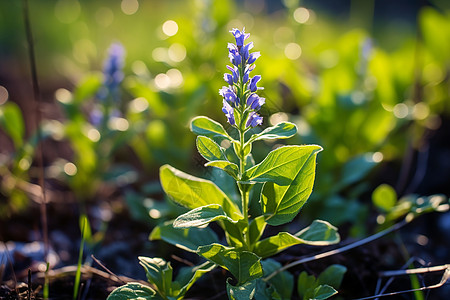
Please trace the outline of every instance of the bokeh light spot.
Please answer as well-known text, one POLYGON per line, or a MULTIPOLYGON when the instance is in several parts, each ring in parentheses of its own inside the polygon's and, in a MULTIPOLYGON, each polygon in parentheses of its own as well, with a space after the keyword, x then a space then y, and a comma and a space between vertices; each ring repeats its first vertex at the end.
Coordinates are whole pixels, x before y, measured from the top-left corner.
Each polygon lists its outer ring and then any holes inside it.
POLYGON ((56 90, 55 95, 56 100, 62 103, 67 104, 71 103, 72 99, 72 95, 71 92, 66 89, 62 88, 56 90))
POLYGON ((180 62, 184 60, 186 56, 186 49, 183 45, 178 43, 175 43, 171 45, 168 50, 168 55, 171 60, 175 62, 180 62))
POLYGON ((167 71, 166 74, 169 78, 170 82, 170 87, 176 88, 182 85, 183 81, 183 77, 181 72, 177 69, 174 68, 167 71))
POLYGON ((301 24, 302 24, 306 23, 309 19, 310 18, 310 14, 309 10, 303 7, 300 7, 295 10, 293 15, 295 20, 296 21, 301 24))
POLYGON ((121 5, 121 9, 124 14, 128 15, 132 15, 136 13, 138 11, 139 7, 139 2, 136 0, 122 0, 121 5))
POLYGON ((171 20, 167 20, 167 21, 163 23, 162 28, 163 33, 168 36, 174 36, 178 31, 178 25, 175 21, 171 20))
POLYGON ((94 128, 90 128, 87 133, 87 137, 92 141, 94 142, 98 142, 100 140, 101 136, 100 132, 96 129, 94 128))
POLYGON ((80 3, 76 0, 60 0, 56 3, 55 8, 55 14, 57 19, 62 23, 69 24, 75 21, 79 17, 81 10, 80 3))
POLYGON ((8 99, 9 95, 9 94, 6 88, 0 85, 0 105, 4 104, 8 99))
POLYGON ((170 79, 168 75, 163 73, 157 74, 154 80, 155 84, 157 88, 163 90, 163 89, 167 89, 170 85, 170 79))
POLYGON ((400 119, 406 118, 408 115, 408 107, 407 105, 403 103, 399 103, 394 106, 393 112, 395 116, 396 117, 400 119))
POLYGON ((273 114, 269 117, 269 120, 270 124, 275 125, 279 124, 277 123, 288 121, 288 115, 286 113, 282 112, 278 112, 273 114))
POLYGON ((122 131, 126 131, 129 127, 129 123, 128 123, 127 119, 119 117, 112 117, 108 122, 108 127, 112 130, 122 131))
POLYGON ((130 106, 130 110, 137 113, 145 111, 148 107, 149 106, 148 102, 145 98, 141 97, 139 97, 131 101, 130 106))
POLYGON ((300 46, 296 43, 291 43, 287 44, 284 51, 285 55, 288 59, 294 60, 298 59, 301 55, 302 54, 302 50, 300 46))
POLYGON ((424 102, 420 102, 416 104, 415 104, 413 108, 412 112, 414 119, 418 120, 422 120, 426 119, 429 115, 430 114, 430 110, 427 104, 423 103, 424 102))
POLYGON ((375 152, 374 154, 373 152, 372 158, 373 162, 378 163, 382 161, 384 157, 382 153, 380 152, 375 152))
POLYGON ((76 175, 77 171, 77 169, 76 165, 70 162, 69 162, 65 164, 63 168, 64 171, 67 175, 72 176, 76 175))

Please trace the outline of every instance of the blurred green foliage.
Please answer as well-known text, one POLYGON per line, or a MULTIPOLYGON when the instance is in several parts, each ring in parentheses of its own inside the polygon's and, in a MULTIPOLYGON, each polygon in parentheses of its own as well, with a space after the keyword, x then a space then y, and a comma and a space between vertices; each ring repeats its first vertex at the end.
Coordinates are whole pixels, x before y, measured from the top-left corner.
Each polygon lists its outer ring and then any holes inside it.
MULTIPOLYGON (((439 1, 434 1, 437 8, 421 7, 416 23, 406 27, 369 26, 363 27, 305 7, 301 1, 281 1, 277 10, 262 1, 138 1, 134 0, 98 1, 59 0, 55 1, 31 1, 30 7, 40 81, 47 94, 54 94, 64 111, 64 120, 49 122, 54 139, 69 141, 74 155, 70 161, 55 159, 52 174, 65 182, 82 198, 91 198, 102 183, 111 181, 117 186, 127 185, 137 180, 135 171, 141 171, 145 178, 156 178, 159 165, 168 163, 178 168, 192 167, 196 173, 201 160, 193 155, 195 140, 188 127, 189 121, 196 115, 207 115, 226 124, 218 91, 224 83, 222 78, 227 61, 225 44, 230 41, 228 31, 235 27, 246 27, 264 58, 258 61, 258 70, 264 79, 266 106, 262 111, 265 127, 283 121, 292 121, 299 127, 299 134, 288 142, 294 144, 320 144, 325 150, 318 162, 316 187, 304 215, 327 220, 337 225, 347 222, 357 224, 363 222, 368 212, 367 206, 361 205, 360 197, 372 188, 368 177, 381 162, 399 160, 410 143, 418 149, 422 146, 425 132, 439 128, 442 116, 449 115, 450 11, 439 1), (103 76, 100 72, 107 48, 113 41, 120 41, 126 50, 125 73, 119 110, 127 123, 126 130, 98 131, 99 138, 87 119, 103 76), (77 177, 70 174, 72 165, 76 167, 77 177)), ((8 67, 18 67, 26 70, 23 26, 20 1, 1 1, 0 6, 0 56, 6 67, 1 74, 7 77, 8 67)), ((13 142, 16 150, 24 146, 26 116, 20 119, 12 101, 21 101, 12 93, 9 102, 0 106, 3 120, 13 118, 15 123, 3 122, 2 129, 13 142)), ((267 146, 253 150, 257 159, 266 156, 267 146)), ((6 87, 11 91, 19 89, 23 82, 16 82, 6 87)), ((131 192, 134 199, 146 199, 145 193, 131 192)), ((11 169, 11 152, 8 159, 2 159, 2 165, 11 169)), ((363 11, 359 17, 364 20, 371 11, 363 11)), ((21 173, 16 176, 27 181, 29 176, 21 173)), ((10 195, 2 189, 2 195, 8 199, 10 195)), ((354 234, 361 233, 361 227, 356 227, 354 234)), ((359 14, 352 11, 351 20, 359 14)))

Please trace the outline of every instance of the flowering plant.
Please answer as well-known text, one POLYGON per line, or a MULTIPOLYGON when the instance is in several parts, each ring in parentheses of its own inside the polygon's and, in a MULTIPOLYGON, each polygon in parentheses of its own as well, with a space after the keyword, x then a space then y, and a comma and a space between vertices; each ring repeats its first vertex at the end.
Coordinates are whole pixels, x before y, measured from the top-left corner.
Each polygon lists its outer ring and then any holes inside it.
MULTIPOLYGON (((277 262, 266 259, 296 244, 325 245, 337 243, 340 239, 335 227, 324 221, 316 220, 308 227, 294 234, 282 231, 276 235, 261 239, 267 225, 277 226, 291 222, 305 203, 312 191, 315 174, 316 156, 323 149, 316 145, 278 147, 271 151, 264 160, 256 164, 251 153, 253 143, 260 140, 277 139, 285 139, 294 135, 297 130, 295 123, 283 122, 257 133, 250 134, 252 129, 262 124, 263 119, 257 112, 266 101, 256 93, 262 88, 256 86, 261 79, 260 75, 249 76, 255 67, 254 63, 260 56, 259 52, 250 53, 254 43, 244 44, 249 35, 244 30, 232 29, 236 44, 228 43, 229 56, 232 66, 226 66, 231 73, 224 74, 224 80, 229 84, 218 91, 223 98, 223 111, 232 129, 228 133, 221 124, 205 116, 196 117, 191 122, 191 131, 198 135, 196 143, 199 152, 207 162, 205 166, 221 169, 235 180, 240 193, 240 201, 236 201, 219 188, 214 182, 189 175, 167 164, 160 168, 160 179, 163 189, 172 201, 189 209, 189 211, 179 216, 175 220, 156 227, 149 237, 154 240, 160 239, 205 258, 208 262, 228 270, 235 280, 227 280, 227 291, 230 299, 252 299, 257 292, 260 299, 270 299, 274 295, 283 294, 276 282, 277 277, 268 282, 263 281, 262 277, 271 273, 277 262), (258 190, 262 214, 249 216, 249 205, 250 193, 257 194, 258 190), (224 230, 227 245, 222 244, 214 231, 207 226, 212 222, 216 222, 224 230), (262 184, 262 189, 253 189, 257 184, 262 184)), ((172 295, 174 299, 181 299, 184 295, 174 294, 162 285, 158 285, 147 272, 149 280, 156 285, 158 295, 172 295)), ((203 272, 212 269, 210 264, 199 267, 203 272)))

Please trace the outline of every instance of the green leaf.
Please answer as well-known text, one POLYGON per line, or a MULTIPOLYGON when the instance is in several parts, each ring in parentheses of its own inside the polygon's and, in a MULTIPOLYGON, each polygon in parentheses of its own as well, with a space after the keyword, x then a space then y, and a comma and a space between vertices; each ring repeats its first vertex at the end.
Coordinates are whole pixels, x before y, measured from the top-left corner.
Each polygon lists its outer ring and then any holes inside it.
POLYGON ((321 220, 314 220, 312 224, 294 235, 305 241, 305 244, 319 246, 325 246, 333 244, 340 242, 340 237, 338 233, 338 229, 334 226, 329 223, 329 222, 321 220))
POLYGON ((249 226, 249 241, 251 245, 256 243, 260 238, 262 235, 267 224, 264 219, 264 216, 259 216, 254 219, 251 222, 249 226))
POLYGON ((229 283, 229 280, 227 280, 227 292, 229 299, 234 300, 246 300, 253 299, 256 289, 256 280, 253 280, 242 285, 238 286, 234 286, 229 283))
POLYGON ((265 130, 258 134, 252 135, 252 136, 248 142, 251 142, 259 140, 276 139, 286 139, 291 137, 296 134, 297 130, 297 128, 295 124, 288 122, 281 122, 274 126, 266 128, 265 130))
POLYGON ((158 299, 163 299, 158 295, 157 295, 155 291, 148 286, 136 282, 132 282, 115 289, 111 293, 107 298, 107 300, 119 300, 128 299, 132 300, 137 299, 135 300, 158 299))
POLYGON ((317 279, 317 283, 320 285, 328 285, 334 288, 334 289, 338 289, 340 286, 342 282, 345 273, 346 273, 347 269, 346 267, 338 264, 335 264, 330 266, 326 269, 319 275, 317 279))
POLYGON ((385 184, 382 184, 376 188, 372 194, 372 201, 376 207, 382 211, 383 212, 389 212, 395 205, 397 201, 397 195, 395 190, 389 185, 385 184))
POLYGON ((228 174, 234 178, 235 180, 239 180, 238 176, 239 173, 239 169, 237 165, 228 161, 220 160, 218 161, 212 161, 205 164, 205 166, 209 166, 218 168, 223 170, 228 174))
POLYGON ((207 261, 199 266, 189 267, 184 267, 180 269, 173 286, 178 286, 181 288, 173 288, 173 295, 177 295, 179 297, 176 299, 182 299, 184 295, 195 282, 204 274, 210 271, 216 267, 214 263, 207 261))
POLYGON ((228 270, 238 281, 238 286, 260 277, 263 275, 262 267, 260 262, 260 258, 252 252, 235 250, 235 248, 228 247, 215 243, 213 244, 199 247, 196 253, 228 270))
POLYGON ((150 240, 163 240, 168 243, 176 246, 187 251, 195 252, 199 246, 208 245, 218 241, 217 235, 209 227, 203 228, 197 228, 193 227, 185 229, 174 228, 171 222, 167 222, 162 225, 155 227, 149 236, 150 240))
POLYGON ((378 163, 373 160, 373 153, 365 153, 350 160, 350 161, 346 162, 344 166, 340 175, 340 181, 335 185, 339 188, 344 188, 359 181, 365 177, 378 163))
POLYGON ((289 155, 289 159, 295 159, 295 166, 293 162, 284 173, 291 179, 289 183, 285 185, 280 185, 272 182, 268 182, 264 184, 261 194, 261 204, 267 223, 274 226, 284 224, 290 222, 298 213, 309 197, 312 192, 315 177, 316 159, 317 153, 323 149, 319 146, 288 147, 295 151, 289 155))
POLYGON ((173 223, 174 228, 179 228, 200 227, 209 223, 220 220, 224 220, 228 221, 232 223, 238 223, 229 217, 228 217, 220 205, 216 204, 212 204, 196 208, 188 212, 177 217, 173 223))
POLYGON ((338 293, 333 287, 326 285, 319 285, 318 287, 314 289, 313 295, 311 299, 316 300, 324 300, 329 298, 334 295, 338 293))
POLYGON ((294 179, 298 172, 298 169, 307 161, 309 157, 321 151, 322 147, 315 145, 309 145, 307 146, 288 146, 280 147, 270 152, 262 162, 249 169, 244 175, 243 181, 267 182, 267 181, 276 183, 279 185, 287 185, 294 179))
POLYGON ((12 102, 8 102, 0 107, 0 125, 6 132, 12 140, 17 151, 23 144, 23 140, 25 131, 24 121, 22 113, 18 105, 12 102))
MULTIPOLYGON (((294 278, 292 274, 287 271, 282 271, 284 272, 279 273, 270 279, 269 281, 276 291, 281 298, 287 300, 291 299, 294 287, 294 278)), ((266 276, 274 272, 282 267, 280 263, 272 259, 268 259, 261 262, 264 270, 264 275, 266 276)))
POLYGON ((165 165, 160 168, 160 180, 163 188, 167 195, 175 202, 190 209, 194 209, 200 207, 211 204, 219 204, 228 216, 235 220, 243 218, 242 214, 236 204, 229 199, 226 194, 222 191, 211 181, 191 176, 168 165, 165 165))
POLYGON ((164 295, 171 295, 172 282, 173 270, 170 263, 161 258, 151 258, 147 257, 139 256, 139 264, 144 267, 148 281, 156 286, 159 292, 164 295))
POLYGON ((210 138, 219 137, 227 139, 232 141, 232 139, 225 130, 221 124, 207 117, 203 116, 199 116, 192 119, 190 128, 192 132, 198 135, 202 135, 210 138))
POLYGON ((203 136, 198 136, 196 140, 196 143, 198 151, 205 159, 209 161, 226 160, 226 158, 222 148, 215 142, 211 139, 207 137, 203 136))
POLYGON ((236 248, 239 248, 243 246, 245 242, 245 238, 243 233, 246 226, 244 221, 240 220, 238 223, 224 222, 220 223, 225 232, 226 238, 228 245, 232 246, 236 248))
POLYGON ((308 294, 312 295, 314 290, 317 286, 316 279, 313 275, 307 275, 309 274, 305 271, 304 271, 300 273, 300 274, 297 281, 297 290, 300 297, 300 298, 305 299, 309 299, 308 294))
POLYGON ((263 258, 271 256, 289 247, 299 244, 305 244, 319 246, 324 246, 340 242, 340 238, 337 232, 337 228, 325 221, 315 220, 311 225, 294 235, 286 232, 281 232, 276 235, 260 241, 255 244, 254 253, 263 258))

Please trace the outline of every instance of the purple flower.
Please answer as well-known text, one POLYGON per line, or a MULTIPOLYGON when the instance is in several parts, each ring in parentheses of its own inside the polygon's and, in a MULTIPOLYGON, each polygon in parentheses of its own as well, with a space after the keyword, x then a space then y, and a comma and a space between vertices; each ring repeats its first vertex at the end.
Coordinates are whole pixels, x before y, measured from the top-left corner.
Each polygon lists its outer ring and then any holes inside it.
POLYGON ((244 46, 240 48, 240 54, 242 57, 245 62, 249 57, 249 49, 250 51, 253 47, 253 42, 252 42, 248 44, 247 44, 244 46))
POLYGON ((239 55, 239 51, 236 46, 236 45, 229 43, 228 45, 230 62, 234 65, 237 66, 238 66, 241 64, 242 60, 242 58, 240 54, 239 55))
POLYGON ((247 105, 250 106, 251 109, 255 110, 259 110, 264 103, 265 103, 265 98, 259 97, 257 94, 253 93, 247 98, 247 105))
POLYGON ((251 92, 255 92, 258 89, 256 85, 257 83, 261 78, 261 76, 259 75, 255 75, 255 76, 251 78, 250 83, 248 87, 249 88, 251 92))
POLYGON ((248 64, 251 64, 255 62, 257 58, 259 58, 261 56, 260 52, 254 52, 250 54, 247 61, 248 64))
POLYGON ((247 82, 249 79, 249 73, 254 69, 254 65, 250 66, 248 65, 245 70, 244 73, 243 79, 243 83, 247 83, 247 82))
POLYGON ((125 51, 123 47, 120 43, 116 42, 111 45, 108 51, 109 55, 104 64, 103 72, 105 77, 104 81, 105 85, 110 88, 114 88, 119 85, 122 80, 124 76, 122 71, 124 60, 125 51))
POLYGON ((238 28, 233 28, 230 32, 233 34, 236 40, 236 44, 238 47, 242 47, 244 43, 244 40, 248 38, 251 35, 249 34, 245 34, 245 29, 243 29, 241 33, 238 28))
POLYGON ((252 126, 250 127, 255 127, 262 124, 263 118, 256 113, 255 112, 251 112, 248 118, 246 123, 246 127, 252 126))
MULTIPOLYGON (((237 83, 239 79, 239 72, 237 68, 238 67, 233 66, 233 67, 227 65, 227 68, 232 72, 231 77, 232 75, 232 81, 233 83, 237 83)), ((231 83, 230 85, 232 85, 231 83)))
POLYGON ((225 114, 227 118, 230 125, 235 125, 234 111, 232 107, 229 105, 227 101, 223 100, 223 106, 222 110, 225 114))
POLYGON ((230 104, 234 107, 238 105, 239 105, 240 102, 239 99, 233 90, 229 87, 221 87, 223 88, 219 90, 219 94, 230 104))

